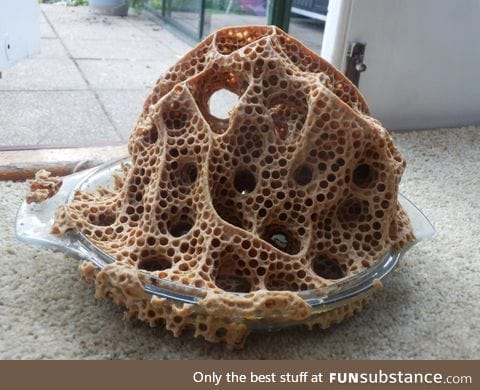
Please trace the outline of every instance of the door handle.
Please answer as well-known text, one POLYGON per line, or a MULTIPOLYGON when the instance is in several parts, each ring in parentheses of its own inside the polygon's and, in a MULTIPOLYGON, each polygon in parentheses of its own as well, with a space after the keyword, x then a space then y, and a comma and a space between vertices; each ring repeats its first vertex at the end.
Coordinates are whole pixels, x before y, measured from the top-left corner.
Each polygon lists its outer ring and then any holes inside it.
POLYGON ((367 66, 364 62, 364 58, 366 43, 354 42, 351 43, 347 52, 346 61, 346 68, 345 73, 346 77, 350 79, 354 85, 358 87, 359 83, 360 73, 367 71, 367 66))

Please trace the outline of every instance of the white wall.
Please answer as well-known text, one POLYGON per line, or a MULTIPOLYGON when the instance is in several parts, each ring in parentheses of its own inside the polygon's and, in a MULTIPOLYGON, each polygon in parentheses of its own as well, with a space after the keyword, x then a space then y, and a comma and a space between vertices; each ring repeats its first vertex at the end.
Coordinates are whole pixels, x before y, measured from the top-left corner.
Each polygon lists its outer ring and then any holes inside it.
POLYGON ((19 60, 32 55, 38 52, 40 44, 39 7, 37 0, 0 0, 0 72, 11 66, 19 60))
POLYGON ((332 0, 327 22, 322 55, 343 71, 346 48, 351 41, 367 42, 365 59, 368 69, 360 77, 360 88, 371 108, 373 116, 378 117, 389 129, 403 129, 449 127, 472 124, 480 124, 480 0, 332 0))

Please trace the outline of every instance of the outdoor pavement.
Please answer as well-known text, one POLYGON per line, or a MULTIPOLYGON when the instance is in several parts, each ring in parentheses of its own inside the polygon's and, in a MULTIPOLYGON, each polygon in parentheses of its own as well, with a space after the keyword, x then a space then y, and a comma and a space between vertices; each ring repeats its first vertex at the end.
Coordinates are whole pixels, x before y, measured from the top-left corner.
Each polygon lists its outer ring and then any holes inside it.
POLYGON ((104 145, 125 142, 142 108, 144 100, 160 75, 189 50, 190 46, 168 30, 160 20, 153 21, 146 15, 138 16, 134 14, 124 18, 95 15, 88 7, 71 7, 55 4, 42 4, 40 20, 41 34, 41 53, 24 60, 3 72, 0 81, 0 146, 37 145, 79 146, 104 145))

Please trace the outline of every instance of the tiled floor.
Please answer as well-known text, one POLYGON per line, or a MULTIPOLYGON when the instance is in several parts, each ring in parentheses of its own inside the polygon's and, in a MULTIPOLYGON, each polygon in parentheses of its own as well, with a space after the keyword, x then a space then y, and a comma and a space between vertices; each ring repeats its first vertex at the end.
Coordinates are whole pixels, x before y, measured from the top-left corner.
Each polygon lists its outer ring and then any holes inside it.
POLYGON ((41 30, 41 52, 31 58, 24 60, 2 73, 0 81, 0 146, 28 145, 98 145, 125 142, 143 105, 144 99, 160 75, 178 60, 179 56, 189 50, 190 46, 175 36, 158 21, 153 22, 146 16, 131 15, 125 18, 99 16, 92 13, 88 7, 71 7, 43 4, 41 8, 40 24, 41 30))

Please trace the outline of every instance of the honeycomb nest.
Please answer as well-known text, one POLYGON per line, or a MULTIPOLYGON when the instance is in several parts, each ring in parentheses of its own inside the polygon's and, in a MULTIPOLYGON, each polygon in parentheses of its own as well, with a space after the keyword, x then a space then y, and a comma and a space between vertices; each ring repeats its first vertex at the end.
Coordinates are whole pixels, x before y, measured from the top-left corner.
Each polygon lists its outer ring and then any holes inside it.
POLYGON ((175 336, 188 326, 209 341, 226 341, 229 346, 241 346, 249 330, 244 319, 259 317, 320 324, 324 328, 360 310, 368 295, 319 316, 310 317, 311 309, 297 292, 331 286, 371 266, 393 247, 399 249, 414 239, 409 219, 397 200, 399 182, 406 163, 393 144, 390 134, 370 116, 368 107, 359 91, 334 67, 278 28, 265 25, 222 29, 205 39, 160 78, 145 103, 143 111, 129 139, 130 165, 115 177, 113 189, 102 188, 96 193, 77 192, 72 203, 57 210, 53 232, 60 235, 72 229, 82 231, 96 246, 117 259, 101 271, 85 263, 81 265, 82 275, 95 282, 97 297, 109 296, 127 307, 130 316, 136 316, 153 326, 163 320, 175 336), (158 278, 201 289, 206 294, 198 305, 178 303, 146 294, 142 284, 149 275, 158 278), (238 101, 227 118, 216 117, 209 109, 209 100, 214 93, 223 89, 237 95, 238 101))

